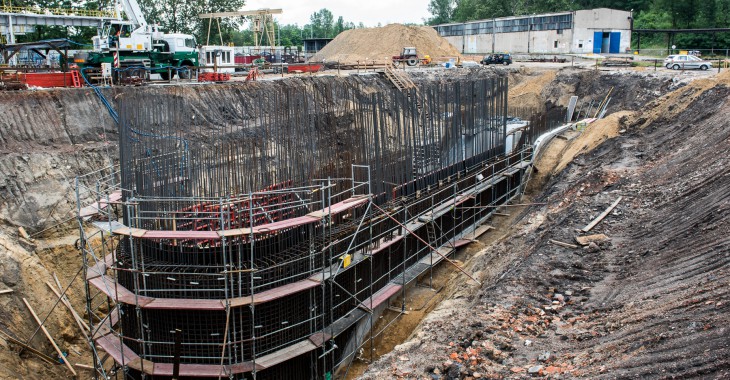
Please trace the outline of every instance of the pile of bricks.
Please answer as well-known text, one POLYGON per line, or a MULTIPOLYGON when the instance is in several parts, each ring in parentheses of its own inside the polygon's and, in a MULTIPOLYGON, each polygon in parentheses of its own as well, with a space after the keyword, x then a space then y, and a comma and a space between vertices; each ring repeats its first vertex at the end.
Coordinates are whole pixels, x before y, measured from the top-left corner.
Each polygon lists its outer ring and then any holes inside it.
POLYGON ((218 82, 229 81, 232 76, 228 73, 202 72, 204 73, 199 73, 198 78, 198 82, 218 82))

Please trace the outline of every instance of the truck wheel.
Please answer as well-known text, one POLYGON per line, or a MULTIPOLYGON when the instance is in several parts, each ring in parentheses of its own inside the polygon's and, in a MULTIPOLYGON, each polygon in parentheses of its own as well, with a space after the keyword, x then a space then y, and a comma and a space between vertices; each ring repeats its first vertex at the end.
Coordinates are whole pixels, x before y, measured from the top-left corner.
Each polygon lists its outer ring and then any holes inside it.
POLYGON ((190 79, 192 76, 191 68, 190 70, 187 66, 182 69, 178 71, 178 75, 180 79, 190 79))
POLYGON ((415 58, 409 58, 407 61, 407 65, 410 66, 416 66, 418 62, 419 61, 415 58))
POLYGON ((181 66, 181 70, 178 70, 178 75, 180 79, 190 79, 192 76, 192 65, 191 63, 186 61, 181 66))
POLYGON ((509 62, 506 61, 502 63, 506 66, 509 65, 509 62))
POLYGON ((170 73, 167 71, 163 71, 165 72, 160 72, 159 74, 162 80, 167 81, 171 80, 170 79, 170 73))

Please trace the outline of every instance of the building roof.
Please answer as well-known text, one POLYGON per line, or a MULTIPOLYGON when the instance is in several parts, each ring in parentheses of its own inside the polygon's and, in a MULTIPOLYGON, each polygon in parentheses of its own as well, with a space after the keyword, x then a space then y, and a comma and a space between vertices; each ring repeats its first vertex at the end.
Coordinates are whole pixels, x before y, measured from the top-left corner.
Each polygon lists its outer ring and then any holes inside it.
POLYGON ((584 12, 589 11, 604 10, 629 13, 631 12, 622 10, 609 8, 593 8, 589 9, 585 9, 572 11, 567 11, 547 13, 536 14, 528 15, 522 15, 506 16, 502 17, 485 19, 473 20, 462 22, 457 22, 434 25, 434 27, 444 26, 459 25, 482 22, 497 21, 519 19, 531 17, 557 16, 571 14, 575 12, 584 12))

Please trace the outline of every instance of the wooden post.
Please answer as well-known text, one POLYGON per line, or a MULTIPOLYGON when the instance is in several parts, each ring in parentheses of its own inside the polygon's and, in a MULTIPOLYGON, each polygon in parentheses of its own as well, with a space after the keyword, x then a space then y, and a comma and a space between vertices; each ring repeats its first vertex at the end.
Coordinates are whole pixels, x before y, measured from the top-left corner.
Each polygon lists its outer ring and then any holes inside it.
POLYGON ((37 324, 38 324, 45 335, 54 348, 65 365, 73 375, 73 377, 77 377, 77 373, 73 368, 70 363, 65 357, 62 352, 40 320, 28 302, 24 297, 22 300, 35 320, 37 324))
POLYGON ((65 296, 61 296, 55 288, 50 282, 46 282, 47 285, 56 296, 61 299, 61 301, 66 307, 69 311, 76 322, 82 333, 90 332, 90 327, 84 323, 80 318, 80 317, 73 308, 70 303, 65 296))

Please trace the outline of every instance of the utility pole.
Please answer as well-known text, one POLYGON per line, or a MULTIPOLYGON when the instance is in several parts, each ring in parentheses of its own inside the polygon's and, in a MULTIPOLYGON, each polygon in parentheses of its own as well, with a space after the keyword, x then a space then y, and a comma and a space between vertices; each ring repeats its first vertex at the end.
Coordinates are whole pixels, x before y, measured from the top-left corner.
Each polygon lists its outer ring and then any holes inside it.
POLYGON ((492 54, 496 53, 495 52, 496 34, 496 20, 493 16, 492 23, 492 54))

